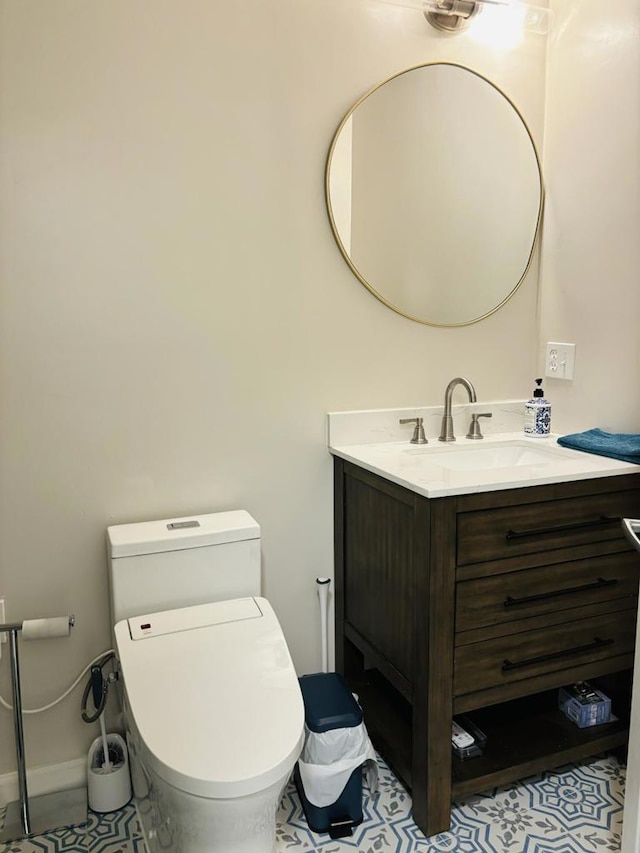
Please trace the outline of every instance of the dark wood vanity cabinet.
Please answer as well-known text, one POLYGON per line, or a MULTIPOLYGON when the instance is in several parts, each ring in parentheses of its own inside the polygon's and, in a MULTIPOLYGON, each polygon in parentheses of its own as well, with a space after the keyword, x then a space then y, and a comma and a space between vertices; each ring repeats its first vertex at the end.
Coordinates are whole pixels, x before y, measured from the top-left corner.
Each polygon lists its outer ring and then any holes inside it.
POLYGON ((640 560, 622 534, 620 518, 640 516, 640 478, 630 475, 433 499, 428 499, 336 457, 335 462, 335 540, 336 666, 359 696, 373 743, 412 793, 414 820, 427 836, 449 828, 451 801, 540 771, 627 744, 640 560), (558 687, 586 678, 612 697, 615 722, 581 730, 557 709, 558 687), (462 761, 451 754, 451 716, 466 713, 488 735, 484 755, 462 761))

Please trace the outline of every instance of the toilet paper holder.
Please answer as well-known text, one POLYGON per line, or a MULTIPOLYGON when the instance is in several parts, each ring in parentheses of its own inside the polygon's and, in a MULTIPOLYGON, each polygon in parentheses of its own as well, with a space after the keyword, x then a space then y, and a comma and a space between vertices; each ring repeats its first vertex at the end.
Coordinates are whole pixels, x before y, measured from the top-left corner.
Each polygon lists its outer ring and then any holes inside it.
POLYGON ((8 634, 14 725, 18 772, 19 800, 8 804, 3 830, 0 834, 0 842, 7 843, 64 827, 74 827, 86 825, 88 821, 86 788, 76 789, 38 796, 29 801, 27 785, 19 659, 18 634, 22 632, 24 640, 53 638, 68 636, 76 618, 72 615, 67 617, 57 617, 4 624, 0 624, 0 634, 8 634))

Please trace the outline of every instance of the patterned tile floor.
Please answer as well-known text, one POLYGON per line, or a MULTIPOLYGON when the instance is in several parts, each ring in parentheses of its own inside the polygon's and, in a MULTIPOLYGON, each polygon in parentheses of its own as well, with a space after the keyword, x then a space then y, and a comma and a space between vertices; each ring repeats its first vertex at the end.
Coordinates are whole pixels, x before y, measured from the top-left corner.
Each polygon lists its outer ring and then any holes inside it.
MULTIPOLYGON (((517 785, 500 788, 455 805, 452 814, 452 829, 426 840, 411 820, 411 799, 383 761, 379 761, 379 792, 374 798, 364 794, 365 820, 350 838, 333 841, 326 836, 312 833, 307 827, 294 786, 288 787, 279 810, 276 853, 437 853, 574 853, 592 853, 596 851, 620 851, 625 774, 624 768, 614 757, 606 756, 583 765, 572 765, 524 780, 517 785)), ((135 808, 131 805, 117 813, 100 816, 91 814, 87 831, 59 832, 0 847, 1 853, 146 853, 135 808)), ((0 827, 5 813, 0 808, 0 827)))
MULTIPOLYGON (((0 853, 147 853, 135 806, 131 804, 116 812, 100 815, 90 812, 87 828, 71 830, 61 830, 31 839, 0 846, 0 853)), ((4 809, 0 809, 0 828, 4 823, 4 809)))

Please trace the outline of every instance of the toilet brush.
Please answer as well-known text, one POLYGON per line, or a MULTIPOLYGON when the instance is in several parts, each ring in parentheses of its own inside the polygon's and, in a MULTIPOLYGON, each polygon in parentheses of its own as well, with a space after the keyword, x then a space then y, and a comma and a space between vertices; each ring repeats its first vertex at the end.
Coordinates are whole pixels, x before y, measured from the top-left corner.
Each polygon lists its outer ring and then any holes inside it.
POLYGON ((104 719, 104 714, 102 714, 99 719, 100 728, 101 732, 102 744, 104 760, 102 764, 102 769, 106 772, 111 772, 112 766, 109 757, 109 749, 107 740, 106 727, 104 719))
POLYGON ((107 734, 105 719, 106 700, 110 682, 104 678, 102 670, 104 663, 92 667, 90 680, 84 692, 82 718, 87 722, 99 722, 100 736, 95 739, 90 748, 87 762, 89 807, 95 812, 109 812, 119 809, 128 802, 131 796, 131 785, 126 744, 123 738, 118 734, 107 734), (85 706, 91 691, 94 708, 94 714, 88 714, 85 706))
POLYGON ((99 720, 102 742, 103 754, 102 769, 106 772, 111 772, 111 763, 109 757, 109 750, 106 731, 106 726, 104 718, 104 706, 105 684, 101 667, 95 665, 91 670, 91 682, 94 706, 97 710, 102 707, 102 711, 99 715, 99 720))

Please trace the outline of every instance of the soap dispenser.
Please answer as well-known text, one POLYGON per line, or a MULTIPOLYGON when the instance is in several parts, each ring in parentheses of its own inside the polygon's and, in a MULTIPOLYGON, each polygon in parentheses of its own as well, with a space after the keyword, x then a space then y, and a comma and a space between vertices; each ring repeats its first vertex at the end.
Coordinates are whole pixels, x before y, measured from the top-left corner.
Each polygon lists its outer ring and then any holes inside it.
POLYGON ((550 434, 551 422, 551 406, 548 400, 544 398, 544 393, 542 387, 542 377, 535 380, 538 387, 534 388, 533 397, 525 404, 524 421, 524 434, 530 436, 547 436, 550 434))

